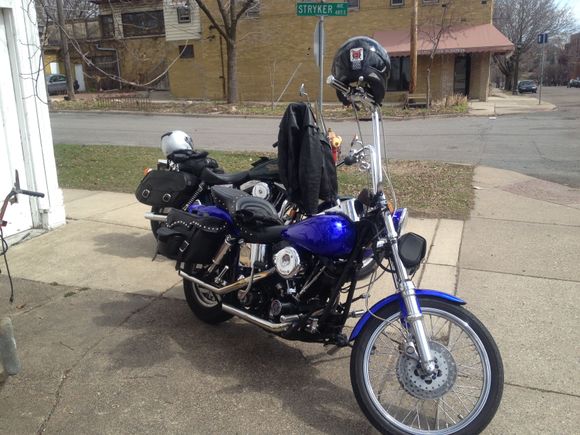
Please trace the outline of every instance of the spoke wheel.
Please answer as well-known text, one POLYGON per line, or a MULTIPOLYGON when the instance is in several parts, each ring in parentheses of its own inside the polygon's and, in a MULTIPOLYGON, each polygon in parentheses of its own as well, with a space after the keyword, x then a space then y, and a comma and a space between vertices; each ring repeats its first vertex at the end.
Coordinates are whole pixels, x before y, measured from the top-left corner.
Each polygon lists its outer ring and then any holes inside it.
MULTIPOLYGON (((188 280, 184 279, 183 284, 185 297, 188 305, 197 318, 205 322, 211 324, 217 324, 228 320, 233 316, 221 310, 221 297, 212 293, 211 291, 202 288, 188 280)), ((192 265, 186 265, 184 269, 190 271, 193 269, 192 265)))
POLYGON ((385 433, 404 434, 478 434, 491 420, 499 405, 503 389, 503 368, 499 351, 488 331, 475 317, 463 308, 443 301, 426 299, 421 301, 424 324, 432 352, 436 360, 436 370, 432 375, 424 372, 416 354, 409 356, 403 351, 413 341, 409 330, 402 325, 398 302, 385 307, 376 314, 382 319, 371 318, 354 345, 351 361, 351 379, 356 398, 363 411, 376 428, 385 433))

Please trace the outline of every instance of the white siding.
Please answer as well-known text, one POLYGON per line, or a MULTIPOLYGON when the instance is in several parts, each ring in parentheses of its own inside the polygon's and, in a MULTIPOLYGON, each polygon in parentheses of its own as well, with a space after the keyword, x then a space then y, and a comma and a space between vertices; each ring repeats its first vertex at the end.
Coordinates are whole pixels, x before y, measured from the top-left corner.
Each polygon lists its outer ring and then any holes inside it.
POLYGON ((166 41, 174 41, 197 40, 201 39, 201 34, 200 11, 198 6, 194 1, 190 1, 191 13, 191 23, 178 23, 177 11, 176 8, 171 6, 168 2, 164 2, 164 13, 166 37, 166 41))
POLYGON ((47 99, 44 76, 39 68, 41 54, 34 3, 27 0, 0 0, 0 11, 3 23, 4 52, 2 62, 5 86, 10 86, 10 97, 2 102, 11 106, 10 118, 3 116, 11 125, 6 130, 0 122, 0 133, 9 139, 9 143, 0 142, 0 153, 9 172, 1 177, 0 190, 2 197, 9 191, 13 181, 13 169, 19 169, 22 188, 39 191, 45 193, 45 198, 31 199, 22 195, 20 205, 28 207, 33 221, 19 221, 12 228, 17 231, 25 230, 30 226, 49 229, 65 224, 65 214, 62 192, 58 185, 47 99))

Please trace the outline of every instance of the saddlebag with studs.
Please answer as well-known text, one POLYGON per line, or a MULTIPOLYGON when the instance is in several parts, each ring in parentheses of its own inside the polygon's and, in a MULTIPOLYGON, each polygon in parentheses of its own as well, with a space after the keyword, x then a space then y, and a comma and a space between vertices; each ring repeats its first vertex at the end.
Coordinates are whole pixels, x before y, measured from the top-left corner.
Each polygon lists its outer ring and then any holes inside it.
POLYGON ((222 219, 210 216, 190 213, 177 209, 171 209, 167 217, 166 226, 159 229, 157 233, 158 239, 158 253, 168 258, 186 263, 203 264, 210 264, 219 248, 223 244, 227 231, 228 223, 222 219))

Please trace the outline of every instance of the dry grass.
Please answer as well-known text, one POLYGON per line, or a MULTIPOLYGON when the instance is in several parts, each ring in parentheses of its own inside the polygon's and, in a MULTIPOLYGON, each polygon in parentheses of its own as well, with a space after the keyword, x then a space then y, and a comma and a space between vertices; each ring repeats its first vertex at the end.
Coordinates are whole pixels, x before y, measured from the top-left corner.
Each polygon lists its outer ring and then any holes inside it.
MULTIPOLYGON (((390 171, 400 206, 408 207, 413 216, 436 218, 467 219, 473 204, 473 193, 472 186, 473 170, 472 166, 425 161, 390 161, 390 171)), ((155 148, 98 145, 92 146, 70 145, 55 145, 55 152, 60 185, 65 188, 126 192, 133 193, 142 177, 144 168, 155 166, 157 159, 163 157, 160 150, 155 148)), ((240 153, 212 151, 210 155, 215 158, 229 173, 248 169, 253 161, 257 160, 264 153, 240 153)), ((368 183, 367 176, 355 167, 341 167, 338 171, 339 189, 341 193, 356 196, 368 183)))
MULTIPOLYGON (((90 111, 97 110, 112 111, 119 110, 142 111, 158 113, 171 113, 199 115, 214 115, 265 116, 282 117, 288 103, 271 104, 267 103, 245 103, 233 105, 211 101, 179 101, 157 102, 131 106, 122 104, 123 96, 120 95, 117 102, 114 97, 109 97, 112 103, 108 106, 97 98, 84 98, 73 101, 55 100, 51 102, 51 109, 56 110, 69 110, 90 111)), ((461 101, 454 97, 449 103, 433 104, 431 108, 411 108, 407 109, 399 106, 382 106, 383 117, 396 118, 426 117, 436 115, 459 115, 468 113, 467 100, 461 101)), ((354 114, 352 108, 346 108, 338 104, 324 104, 324 116, 330 119, 338 119, 353 118, 354 114)))

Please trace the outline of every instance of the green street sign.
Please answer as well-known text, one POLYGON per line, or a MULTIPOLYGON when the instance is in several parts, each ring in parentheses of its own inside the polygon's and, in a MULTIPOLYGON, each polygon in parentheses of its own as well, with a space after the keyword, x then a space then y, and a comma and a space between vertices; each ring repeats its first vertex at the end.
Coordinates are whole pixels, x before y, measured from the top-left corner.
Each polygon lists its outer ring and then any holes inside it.
POLYGON ((297 16, 347 16, 348 12, 348 2, 334 3, 320 3, 316 2, 304 3, 296 3, 296 8, 297 16))

